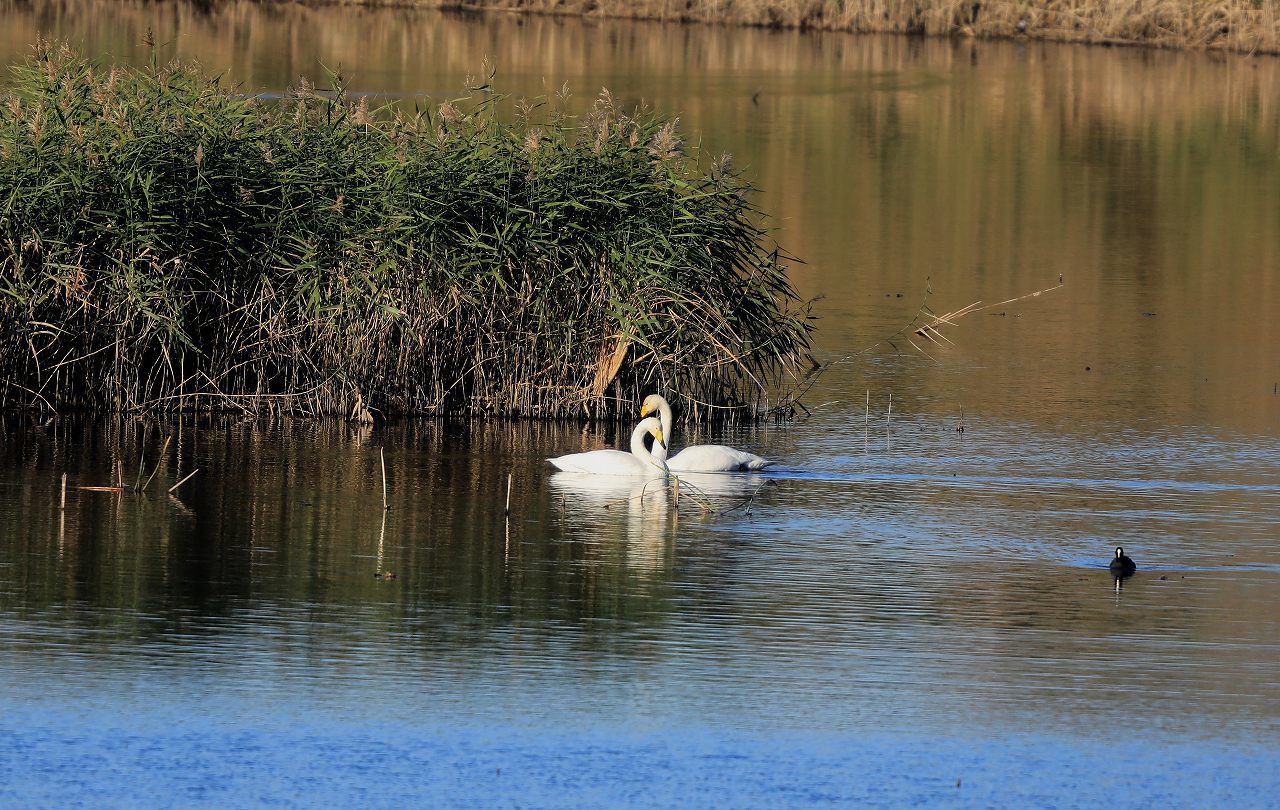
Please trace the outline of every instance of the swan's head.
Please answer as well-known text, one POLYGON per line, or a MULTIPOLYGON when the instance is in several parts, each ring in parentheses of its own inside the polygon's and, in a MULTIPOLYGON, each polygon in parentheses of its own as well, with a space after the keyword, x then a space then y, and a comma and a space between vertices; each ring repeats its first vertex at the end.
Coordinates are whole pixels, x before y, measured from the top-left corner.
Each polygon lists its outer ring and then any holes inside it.
POLYGON ((642 404, 640 414, 642 418, 647 416, 652 413, 660 411, 661 404, 664 400, 660 395, 654 394, 646 397, 642 404))
POLYGON ((655 444, 660 445, 666 450, 666 445, 663 433, 660 426, 655 428, 653 433, 655 441, 655 444))
POLYGON ((640 454, 636 447, 644 447, 644 438, 646 434, 654 437, 654 449, 660 446, 666 448, 665 438, 660 419, 656 417, 648 417, 640 421, 633 432, 631 437, 633 452, 640 454))

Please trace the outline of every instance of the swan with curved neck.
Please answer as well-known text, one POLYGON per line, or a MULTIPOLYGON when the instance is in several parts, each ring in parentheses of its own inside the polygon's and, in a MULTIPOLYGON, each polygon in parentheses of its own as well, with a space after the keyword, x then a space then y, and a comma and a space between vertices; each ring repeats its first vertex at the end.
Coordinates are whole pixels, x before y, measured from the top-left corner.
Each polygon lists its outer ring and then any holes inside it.
MULTIPOLYGON (((729 472, 759 470, 777 463, 754 454, 723 445, 692 445, 671 457, 667 457, 668 447, 655 444, 654 456, 665 461, 670 470, 676 472, 729 472)), ((645 417, 656 411, 659 415, 663 436, 669 436, 672 426, 673 416, 669 403, 662 395, 653 394, 645 398, 641 410, 641 416, 645 417)))
POLYGON ((633 431, 630 441, 631 452, 609 449, 570 454, 547 459, 557 468, 564 471, 605 475, 648 476, 666 476, 668 471, 665 461, 667 449, 664 443, 664 431, 658 418, 650 417, 641 421, 633 431), (646 435, 654 435, 654 454, 645 447, 644 439, 646 435))

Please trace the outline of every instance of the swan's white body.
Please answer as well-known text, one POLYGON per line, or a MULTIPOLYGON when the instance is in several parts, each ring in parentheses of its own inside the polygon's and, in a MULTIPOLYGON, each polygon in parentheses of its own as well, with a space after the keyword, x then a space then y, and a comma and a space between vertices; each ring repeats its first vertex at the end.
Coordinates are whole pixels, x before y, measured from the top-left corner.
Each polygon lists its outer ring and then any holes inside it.
MULTIPOLYGON (((667 457, 667 447, 655 444, 654 457, 664 461, 671 472, 733 472, 763 469, 777 463, 754 454, 723 445, 694 445, 686 448, 672 457, 667 457)), ((641 416, 646 416, 656 410, 659 414, 662 432, 665 437, 670 435, 673 418, 670 406, 664 397, 655 394, 647 397, 642 405, 641 416)))
POLYGON ((663 437, 663 431, 659 419, 651 417, 641 421, 633 431, 630 442, 631 453, 610 449, 571 454, 547 459, 557 468, 568 472, 624 476, 666 476, 668 468, 664 460, 667 453, 663 437), (655 436, 654 453, 645 448, 644 437, 647 433, 655 436))

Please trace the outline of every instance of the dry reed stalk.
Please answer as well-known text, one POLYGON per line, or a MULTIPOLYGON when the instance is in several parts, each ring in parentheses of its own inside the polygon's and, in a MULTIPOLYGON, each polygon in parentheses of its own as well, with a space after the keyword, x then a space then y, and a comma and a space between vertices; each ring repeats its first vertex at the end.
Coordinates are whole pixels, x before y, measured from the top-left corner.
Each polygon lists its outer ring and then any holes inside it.
POLYGON ((157 462, 151 474, 141 486, 140 492, 145 492, 147 488, 158 471, 163 461, 172 437, 166 437, 165 441, 160 454, 160 458, 157 462))
POLYGON ((385 461, 384 450, 381 446, 379 449, 380 455, 380 461, 382 485, 382 499, 384 512, 390 509, 388 498, 388 494, 386 468, 385 461))
MULTIPOLYGON (((1093 0, 988 0, 980 3, 969 0, 831 0, 822 3, 815 0, 690 0, 674 4, 666 0, 469 0, 461 5, 469 9, 624 18, 814 30, 994 38, 1026 37, 1047 40, 1111 44, 1143 44, 1161 47, 1218 49, 1246 53, 1280 53, 1280 27, 1275 0, 1130 0, 1126 2, 1100 2, 1093 0)), ((432 7, 458 7, 452 0, 419 0, 420 5, 432 7)), ((370 5, 386 4, 394 0, 357 0, 370 5)))
POLYGON ((866 397, 864 419, 864 454, 867 450, 869 438, 869 388, 866 393, 866 397))
POLYGON ((892 410, 892 391, 889 395, 888 405, 886 417, 886 450, 889 446, 890 440, 890 426, 892 410))
POLYGON ((167 490, 168 494, 172 494, 187 481, 200 471, 198 467, 167 490))
POLYGON ((914 333, 937 343, 941 340, 951 343, 937 328, 941 324, 951 325, 961 317, 1019 301, 1040 296, 1045 293, 1059 289, 1063 286, 1061 281, 1058 285, 1029 293, 984 306, 979 306, 981 302, 974 302, 969 305, 958 310, 941 315, 934 315, 931 321, 915 329, 914 333))
MULTIPOLYGON (((800 385, 790 395, 796 397, 805 395, 818 381, 822 374, 831 367, 850 362, 870 352, 881 345, 887 345, 896 349, 895 340, 902 339, 930 360, 935 359, 920 349, 919 345, 909 339, 908 335, 915 334, 925 337, 935 344, 943 342, 952 343, 937 328, 942 325, 949 325, 965 315, 1025 299, 1037 297, 1064 286, 1060 276, 1058 285, 1018 296, 982 307, 980 301, 950 312, 940 315, 931 312, 928 305, 928 298, 932 293, 932 287, 927 285, 924 300, 908 323, 892 334, 858 351, 817 366, 808 373, 800 385), (926 323, 920 324, 922 318, 929 318, 926 323)), ((869 418, 869 390, 867 412, 869 418)), ((864 446, 866 432, 864 427, 864 446)))

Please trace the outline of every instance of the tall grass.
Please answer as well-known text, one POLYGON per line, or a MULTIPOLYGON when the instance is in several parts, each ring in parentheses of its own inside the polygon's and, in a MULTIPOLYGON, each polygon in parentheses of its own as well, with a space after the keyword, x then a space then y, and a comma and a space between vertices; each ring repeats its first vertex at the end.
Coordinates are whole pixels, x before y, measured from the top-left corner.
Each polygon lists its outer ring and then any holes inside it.
MULTIPOLYGON (((1248 53, 1280 53, 1280 3, 1275 0, 418 0, 422 6, 496 9, 696 22, 730 23, 781 28, 993 37, 1027 36, 1052 40, 1220 49, 1248 53)), ((386 4, 389 0, 345 0, 368 5, 386 4)))
POLYGON ((58 45, 40 42, 0 102, 0 395, 6 407, 138 411, 224 408, 317 413, 481 413, 602 416, 632 410, 642 391, 663 388, 702 406, 696 414, 766 410, 807 354, 809 323, 751 201, 752 189, 725 157, 712 161, 682 143, 676 121, 647 110, 624 111, 606 91, 582 117, 567 115, 560 97, 517 103, 509 115, 488 83, 429 110, 371 109, 367 98, 349 99, 338 76, 329 92, 304 84, 280 102, 247 98, 190 64, 152 62, 147 68, 105 67, 58 45))

